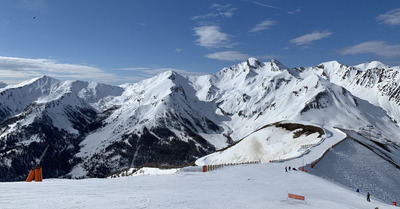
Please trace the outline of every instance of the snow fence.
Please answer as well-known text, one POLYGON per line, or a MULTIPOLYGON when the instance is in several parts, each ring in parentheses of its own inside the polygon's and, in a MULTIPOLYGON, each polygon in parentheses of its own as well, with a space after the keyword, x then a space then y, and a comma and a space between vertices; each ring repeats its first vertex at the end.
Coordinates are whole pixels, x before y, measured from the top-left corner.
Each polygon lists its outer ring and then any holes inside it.
POLYGON ((202 172, 206 172, 211 171, 222 168, 228 166, 242 165, 247 164, 260 164, 261 162, 261 160, 257 161, 252 161, 240 163, 228 163, 224 164, 210 165, 203 165, 202 168, 202 172))

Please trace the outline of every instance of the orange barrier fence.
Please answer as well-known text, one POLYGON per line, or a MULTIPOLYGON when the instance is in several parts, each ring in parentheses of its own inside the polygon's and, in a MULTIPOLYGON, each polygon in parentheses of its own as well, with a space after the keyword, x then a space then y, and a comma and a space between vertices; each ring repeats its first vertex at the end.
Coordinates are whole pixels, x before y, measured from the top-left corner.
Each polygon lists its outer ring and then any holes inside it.
POLYGON ((211 165, 203 165, 202 168, 202 172, 205 172, 214 170, 225 167, 226 166, 230 166, 246 164, 258 164, 262 162, 260 161, 249 161, 251 162, 237 163, 229 163, 225 164, 211 165))
POLYGON ((288 198, 290 198, 300 200, 305 200, 305 196, 297 195, 289 193, 288 194, 288 198))
POLYGON ((42 176, 42 167, 35 169, 31 169, 26 180, 26 182, 31 182, 34 178, 35 180, 35 182, 41 182, 43 177, 42 176))
POLYGON ((35 169, 35 182, 41 182, 42 180, 42 167, 41 167, 37 169, 35 169))
POLYGON ((31 169, 26 180, 26 182, 31 182, 33 179, 35 175, 35 170, 33 169, 31 169))

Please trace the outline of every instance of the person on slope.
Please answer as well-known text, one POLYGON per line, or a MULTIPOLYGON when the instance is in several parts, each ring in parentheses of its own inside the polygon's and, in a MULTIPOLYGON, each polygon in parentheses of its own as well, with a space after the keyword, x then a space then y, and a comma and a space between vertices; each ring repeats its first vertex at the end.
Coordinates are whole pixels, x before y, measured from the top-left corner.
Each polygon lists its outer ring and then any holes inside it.
POLYGON ((370 202, 370 194, 371 193, 367 192, 367 201, 370 202))

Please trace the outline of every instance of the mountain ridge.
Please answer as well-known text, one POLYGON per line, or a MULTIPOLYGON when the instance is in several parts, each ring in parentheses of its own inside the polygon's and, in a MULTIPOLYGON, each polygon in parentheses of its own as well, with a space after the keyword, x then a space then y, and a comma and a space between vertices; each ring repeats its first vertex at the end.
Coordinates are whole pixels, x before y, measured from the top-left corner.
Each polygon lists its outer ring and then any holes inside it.
POLYGON ((34 159, 39 151, 31 152, 32 148, 39 149, 47 143, 53 144, 62 141, 64 148, 55 144, 43 162, 45 166, 53 166, 58 162, 63 161, 64 168, 55 168, 48 177, 102 177, 114 171, 129 167, 154 163, 164 165, 181 166, 229 145, 265 125, 280 121, 292 121, 302 123, 311 123, 323 128, 337 126, 355 129, 371 124, 375 126, 375 132, 380 132, 385 137, 393 139, 399 134, 397 121, 400 121, 400 109, 397 101, 400 91, 396 83, 400 79, 398 75, 399 67, 389 67, 377 62, 356 67, 344 65, 337 62, 326 62, 314 67, 289 68, 275 59, 270 62, 262 62, 254 58, 223 69, 214 75, 192 76, 186 77, 172 71, 168 71, 151 78, 135 83, 116 86, 94 82, 78 81, 61 81, 45 76, 25 82, 16 86, 8 86, 0 90, 0 154, 3 158, 0 162, 0 174, 12 173, 2 180, 12 180, 23 179, 21 171, 30 167, 32 162, 19 161, 15 158, 34 159), (374 95, 364 93, 372 88, 374 95))

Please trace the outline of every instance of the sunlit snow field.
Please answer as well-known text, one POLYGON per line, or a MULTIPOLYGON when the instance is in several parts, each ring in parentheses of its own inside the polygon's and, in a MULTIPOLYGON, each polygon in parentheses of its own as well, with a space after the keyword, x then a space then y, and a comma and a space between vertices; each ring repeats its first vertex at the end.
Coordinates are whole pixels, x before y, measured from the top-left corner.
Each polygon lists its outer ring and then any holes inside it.
POLYGON ((45 179, 41 182, 14 182, 0 183, 0 208, 6 208, 93 208, 199 208, 252 208, 330 208, 334 209, 341 208, 393 208, 372 198, 371 203, 367 202, 364 194, 359 194, 307 173, 299 171, 285 172, 284 167, 290 165, 282 163, 265 163, 263 164, 242 165, 226 167, 206 173, 198 172, 182 172, 161 175, 161 171, 153 171, 151 175, 144 175, 107 179, 91 179, 77 180, 55 179, 45 179), (306 196, 306 201, 287 199, 287 192, 306 196))

